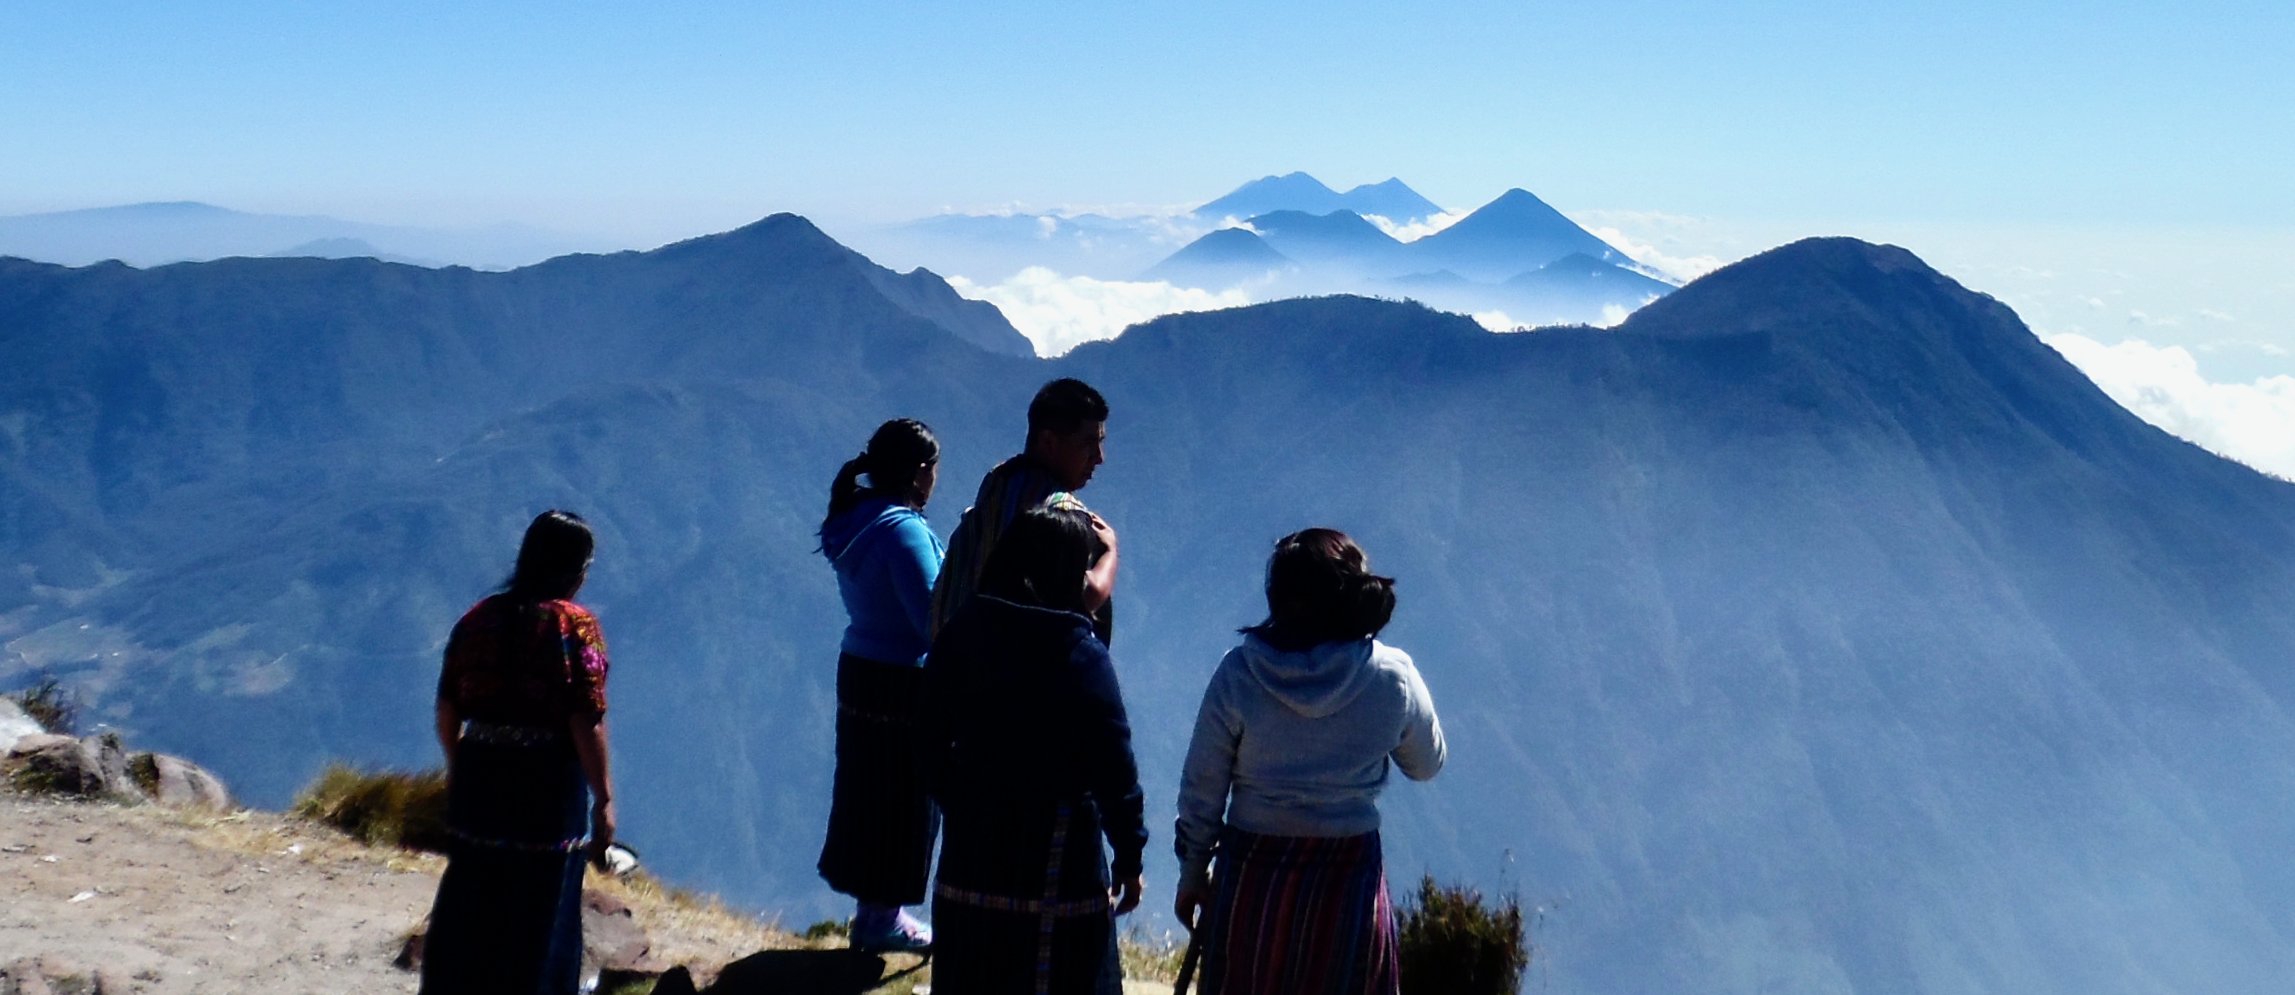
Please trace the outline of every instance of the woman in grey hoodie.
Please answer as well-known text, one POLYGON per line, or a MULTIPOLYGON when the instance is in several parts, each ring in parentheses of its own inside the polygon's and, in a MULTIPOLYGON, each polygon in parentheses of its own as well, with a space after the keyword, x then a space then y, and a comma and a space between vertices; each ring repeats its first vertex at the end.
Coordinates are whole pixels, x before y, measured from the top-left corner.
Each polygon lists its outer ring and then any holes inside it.
POLYGON ((1175 841, 1182 869, 1174 911, 1198 935, 1202 995, 1398 993, 1397 935, 1383 873, 1376 798, 1385 784, 1389 759, 1414 781, 1432 778, 1445 762, 1445 744, 1430 696, 1408 654, 1375 640, 1394 609, 1393 579, 1370 574, 1362 548, 1342 532, 1318 527, 1282 538, 1269 562, 1266 592, 1270 615, 1222 659, 1204 695, 1182 777, 1175 841))

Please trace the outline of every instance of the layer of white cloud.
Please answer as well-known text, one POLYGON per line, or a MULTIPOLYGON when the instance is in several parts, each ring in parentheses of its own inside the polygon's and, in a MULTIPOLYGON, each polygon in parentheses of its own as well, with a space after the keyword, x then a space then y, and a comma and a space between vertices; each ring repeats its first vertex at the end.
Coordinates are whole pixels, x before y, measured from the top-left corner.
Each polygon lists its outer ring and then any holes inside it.
POLYGON ((1380 215, 1362 215, 1366 219, 1390 236, 1402 242, 1411 242, 1443 230, 1466 216, 1469 212, 1460 211, 1443 213, 1412 221, 1396 222, 1380 215))
POLYGON ((1591 233, 1623 252, 1637 263, 1663 277, 1679 283, 1686 283, 1721 267, 1725 261, 1711 255, 1677 256, 1668 254, 1653 245, 1632 239, 1618 228, 1605 226, 1590 229, 1591 233))
POLYGON ((1527 330, 1524 323, 1514 320, 1501 310, 1475 311, 1469 316, 1488 331, 1501 333, 1527 330))
POLYGON ((2192 353, 2179 346, 2160 347, 2133 338, 2109 347, 2082 335, 2067 333, 2045 337, 2045 341, 2073 362, 2117 402, 2154 425, 2216 453, 2280 477, 2295 479, 2295 377, 2280 375, 2261 378, 2249 384, 2212 383, 2202 377, 2192 353))
POLYGON ((1058 356, 1085 342, 1115 338, 1125 327, 1166 314, 1236 307, 1252 303, 1241 289, 1215 292, 1158 282, 1105 281, 1083 276, 1065 277, 1050 269, 1032 265, 1001 284, 981 285, 957 275, 948 281, 961 296, 995 304, 1018 331, 1031 340, 1039 357, 1058 356))

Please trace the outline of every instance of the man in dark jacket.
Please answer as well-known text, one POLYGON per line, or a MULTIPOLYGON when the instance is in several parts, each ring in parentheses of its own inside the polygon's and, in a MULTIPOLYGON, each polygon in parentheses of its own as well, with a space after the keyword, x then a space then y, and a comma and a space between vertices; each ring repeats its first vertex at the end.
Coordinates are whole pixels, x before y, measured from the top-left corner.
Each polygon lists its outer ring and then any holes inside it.
MULTIPOLYGON (((1082 490, 1103 460, 1109 408, 1100 393, 1079 379, 1063 378, 1046 383, 1035 396, 1028 409, 1028 433, 1023 452, 1003 462, 985 476, 974 502, 963 514, 950 539, 947 554, 933 591, 932 626, 935 636, 973 593, 995 542, 1018 514, 1042 504, 1051 494, 1082 490)), ((1112 599, 1094 614, 1094 627, 1103 644, 1112 639, 1112 599)), ((1093 584, 1112 588, 1113 577, 1094 577, 1093 584)))

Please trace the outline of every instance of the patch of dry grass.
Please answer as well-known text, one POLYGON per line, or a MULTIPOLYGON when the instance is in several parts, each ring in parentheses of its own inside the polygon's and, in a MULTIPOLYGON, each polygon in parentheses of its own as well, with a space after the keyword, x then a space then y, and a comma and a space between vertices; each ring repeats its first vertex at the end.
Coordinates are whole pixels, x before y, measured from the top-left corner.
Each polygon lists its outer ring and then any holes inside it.
POLYGON ((288 814, 332 825, 369 844, 443 852, 449 840, 446 827, 446 776, 442 768, 414 771, 385 769, 372 771, 336 761, 298 795, 288 814))
POLYGON ((1530 959, 1519 900, 1510 895, 1491 902, 1470 885, 1439 885, 1430 874, 1423 877, 1417 895, 1400 910, 1400 947, 1401 987, 1405 995, 1516 995, 1522 974, 1530 959))

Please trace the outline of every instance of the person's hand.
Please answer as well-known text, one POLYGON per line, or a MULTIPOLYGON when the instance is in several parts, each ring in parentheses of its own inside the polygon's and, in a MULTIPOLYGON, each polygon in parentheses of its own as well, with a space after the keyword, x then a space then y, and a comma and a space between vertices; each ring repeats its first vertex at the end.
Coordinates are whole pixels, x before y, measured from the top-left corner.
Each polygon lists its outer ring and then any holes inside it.
POLYGON ((614 804, 610 799, 602 799, 593 804, 591 815, 591 837, 587 849, 590 862, 602 870, 607 866, 605 860, 607 848, 614 844, 617 827, 617 819, 614 804))
POLYGON ((1116 553, 1118 546, 1116 533, 1104 519, 1095 513, 1090 513, 1091 525, 1095 533, 1104 545, 1108 555, 1112 556, 1116 553))
POLYGON ((1122 916, 1136 909, 1140 903, 1145 890, 1143 874, 1136 873, 1127 880, 1120 882, 1118 886, 1110 889, 1110 899, 1114 904, 1114 915, 1122 916))
POLYGON ((1114 530, 1099 515, 1091 514, 1092 529, 1105 546, 1105 551, 1087 572, 1084 579, 1083 611, 1088 615, 1095 613, 1112 598, 1118 565, 1117 539, 1114 530))
POLYGON ((1198 925, 1198 917, 1202 910, 1207 907, 1211 900, 1211 894, 1199 885, 1182 885, 1175 896, 1174 913, 1183 926, 1193 933, 1198 925))

